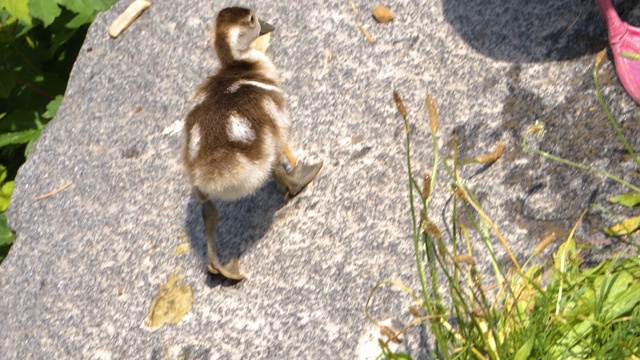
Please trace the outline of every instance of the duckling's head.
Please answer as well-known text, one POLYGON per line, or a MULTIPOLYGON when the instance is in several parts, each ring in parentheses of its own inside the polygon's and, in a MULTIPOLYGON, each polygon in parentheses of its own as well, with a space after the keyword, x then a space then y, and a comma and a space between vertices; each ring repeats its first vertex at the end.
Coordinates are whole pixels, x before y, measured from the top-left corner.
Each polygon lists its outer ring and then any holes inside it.
POLYGON ((265 34, 274 30, 274 27, 267 23, 259 20, 251 9, 235 7, 230 7, 221 10, 218 15, 214 31, 212 35, 213 44, 219 59, 224 64, 232 61, 241 59, 246 52, 250 50, 250 44, 261 35, 265 34))

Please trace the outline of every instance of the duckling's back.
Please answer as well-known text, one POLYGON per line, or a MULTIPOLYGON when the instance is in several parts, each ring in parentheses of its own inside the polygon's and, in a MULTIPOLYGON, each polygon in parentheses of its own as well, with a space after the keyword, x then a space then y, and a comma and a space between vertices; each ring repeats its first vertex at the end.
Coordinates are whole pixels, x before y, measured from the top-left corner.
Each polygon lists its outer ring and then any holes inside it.
POLYGON ((206 197, 227 200, 232 200, 248 195, 263 185, 268 179, 275 164, 280 160, 286 140, 289 123, 285 108, 285 99, 277 80, 264 72, 264 66, 257 62, 239 61, 224 67, 215 75, 207 79, 198 89, 194 98, 194 105, 185 122, 186 141, 183 153, 183 159, 194 186, 206 197))

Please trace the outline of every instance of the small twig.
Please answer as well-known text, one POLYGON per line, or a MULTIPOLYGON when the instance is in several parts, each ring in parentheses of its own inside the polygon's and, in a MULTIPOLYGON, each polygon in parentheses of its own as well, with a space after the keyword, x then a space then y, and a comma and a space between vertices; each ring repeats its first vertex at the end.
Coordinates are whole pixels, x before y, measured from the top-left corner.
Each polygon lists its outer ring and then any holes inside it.
POLYGON ((39 88, 39 87, 35 86, 28 82, 17 77, 16 76, 15 81, 18 85, 23 85, 37 93, 38 93, 50 99, 54 99, 55 97, 56 96, 46 91, 39 88))
POLYGON ((64 190, 72 185, 73 181, 69 181, 69 182, 62 186, 52 191, 42 195, 41 195, 35 199, 37 200, 41 200, 52 196, 64 190))
POLYGON ((330 50, 329 49, 325 49, 325 55, 323 69, 326 69, 329 65, 329 63, 332 59, 332 55, 330 50))
POLYGON ((368 41, 373 44, 375 41, 372 37, 362 25, 358 25, 359 30, 360 30, 368 41))
POLYGON ((570 26, 564 31, 560 35, 560 36, 564 36, 567 33, 576 25, 582 14, 583 10, 581 10, 576 18, 570 26))
POLYGON ((111 37, 116 38, 136 20, 152 3, 147 0, 134 0, 127 8, 124 12, 119 15, 111 24, 108 28, 108 32, 111 37))
POLYGON ((25 55, 23 51, 21 51, 15 43, 11 43, 11 47, 14 52, 30 67, 39 75, 44 75, 44 73, 41 68, 37 66, 25 55))
POLYGON ((375 41, 373 38, 361 24, 359 18, 359 11, 353 1, 354 0, 349 0, 349 4, 354 14, 354 16, 356 21, 356 25, 358 28, 369 42, 373 44, 375 41))
POLYGON ((353 12, 356 17, 359 15, 359 12, 353 1, 354 0, 349 0, 349 3, 353 12))

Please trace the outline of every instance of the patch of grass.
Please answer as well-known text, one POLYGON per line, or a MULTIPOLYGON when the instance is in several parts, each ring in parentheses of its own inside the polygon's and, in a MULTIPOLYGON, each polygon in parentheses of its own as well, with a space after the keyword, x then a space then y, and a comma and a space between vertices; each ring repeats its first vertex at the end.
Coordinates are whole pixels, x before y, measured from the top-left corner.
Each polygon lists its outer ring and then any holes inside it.
MULTIPOLYGON (((577 222, 569 235, 559 247, 548 266, 534 264, 533 260, 556 238, 552 233, 536 246, 530 258, 522 266, 516 259, 497 226, 482 208, 472 190, 459 175, 459 167, 473 164, 485 164, 498 160, 505 146, 499 143, 493 153, 463 161, 458 158, 457 134, 453 133, 453 156, 443 162, 437 143, 438 117, 433 99, 427 98, 426 103, 430 118, 434 161, 433 170, 422 177, 422 186, 413 174, 410 152, 411 142, 406 108, 399 94, 394 93, 394 100, 405 125, 410 208, 412 223, 415 258, 421 289, 416 293, 404 285, 385 281, 379 283, 373 289, 366 307, 367 316, 380 327, 387 340, 380 340, 381 356, 390 359, 409 359, 409 354, 392 352, 389 345, 411 326, 425 325, 433 339, 432 355, 434 359, 640 359, 640 254, 609 259, 593 267, 583 267, 574 235, 582 219, 577 222), (381 324, 369 311, 369 305, 376 292, 384 286, 395 286, 407 293, 415 301, 409 310, 415 320, 397 333, 381 324), (451 228, 444 232, 430 216, 429 200, 436 189, 436 177, 444 170, 452 192, 451 228), (495 246, 496 242, 511 259, 510 269, 506 269, 498 263, 495 246), (480 274, 476 259, 488 259, 493 269, 493 274, 480 274), (459 212, 465 212, 472 225, 466 225, 457 221, 459 212), (483 244, 482 253, 474 252, 473 241, 483 244)), ((572 162, 526 146, 527 136, 544 134, 544 125, 536 124, 530 128, 523 142, 525 150, 565 164, 601 174, 626 186, 632 192, 610 199, 614 203, 630 206, 638 206, 640 188, 607 172, 572 162)), ((638 242, 633 233, 636 218, 632 217, 607 229, 610 234, 629 237, 632 243, 638 242)), ((614 128, 632 156, 637 159, 602 99, 595 68, 594 73, 599 98, 614 128)))
POLYGON ((108 9, 117 0, 0 0, 0 262, 5 258, 13 241, 13 236, 7 226, 4 214, 13 190, 13 181, 18 169, 24 162, 47 122, 54 118, 61 103, 71 70, 84 39, 89 25, 97 12, 108 9))

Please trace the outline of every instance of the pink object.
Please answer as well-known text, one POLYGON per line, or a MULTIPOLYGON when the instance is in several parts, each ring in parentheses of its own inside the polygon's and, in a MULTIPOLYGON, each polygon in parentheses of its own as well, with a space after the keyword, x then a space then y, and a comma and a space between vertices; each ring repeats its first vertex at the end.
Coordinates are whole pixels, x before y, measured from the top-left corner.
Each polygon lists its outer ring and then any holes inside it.
POLYGON ((619 79, 624 88, 636 103, 640 104, 640 28, 635 27, 621 20, 611 2, 611 0, 596 0, 602 17, 605 21, 608 32, 609 42, 613 53, 616 71, 619 79), (628 59, 635 54, 639 59, 628 59))

